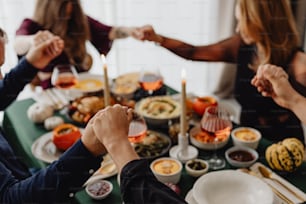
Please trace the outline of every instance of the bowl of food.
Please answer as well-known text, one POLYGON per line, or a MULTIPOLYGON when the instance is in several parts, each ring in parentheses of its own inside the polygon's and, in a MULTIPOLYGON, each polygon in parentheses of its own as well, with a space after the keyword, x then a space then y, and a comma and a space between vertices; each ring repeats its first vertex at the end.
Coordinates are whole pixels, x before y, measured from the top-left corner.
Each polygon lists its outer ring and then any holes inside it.
POLYGON ((137 143, 131 143, 135 150, 138 155, 142 158, 144 158, 152 160, 158 157, 164 156, 169 150, 171 146, 171 142, 170 138, 166 135, 162 133, 155 131, 151 130, 147 130, 146 135, 143 140, 137 143))
POLYGON ((68 116, 72 121, 78 125, 80 125, 85 126, 92 116, 100 110, 104 108, 104 102, 103 97, 95 96, 84 96, 77 98, 73 101, 71 103, 68 108, 68 116))
POLYGON ((53 135, 52 140, 55 146, 60 150, 64 151, 66 150, 74 144, 77 140, 81 138, 81 133, 78 127, 75 126, 71 124, 65 123, 63 124, 61 124, 54 129, 53 131, 53 135))
POLYGON ((175 100, 170 96, 155 96, 151 97, 148 97, 143 99, 136 103, 135 107, 135 111, 139 114, 143 116, 148 124, 155 125, 157 125, 168 124, 169 120, 171 120, 178 119, 181 113, 181 106, 179 102, 175 100))
POLYGON ((230 136, 229 134, 225 134, 215 135, 211 133, 204 131, 203 132, 201 128, 199 125, 194 127, 190 130, 190 142, 197 147, 204 150, 213 150, 223 148, 229 141, 230 136))
POLYGON ((210 106, 217 106, 217 101, 214 97, 210 96, 206 96, 202 97, 197 97, 193 100, 193 104, 192 106, 195 113, 196 113, 200 116, 202 116, 204 113, 206 108, 210 106))
POLYGON ((194 160, 190 160, 185 163, 185 169, 188 174, 193 177, 198 177, 203 175, 208 172, 209 166, 208 162, 204 161, 206 160, 198 159, 192 159, 194 160))
POLYGON ((240 128, 235 128, 231 133, 231 137, 235 146, 244 146, 249 147, 255 149, 258 147, 259 142, 261 138, 262 137, 260 132, 257 130, 253 128, 249 127, 238 127, 240 128))
POLYGON ((78 80, 77 84, 73 87, 75 91, 79 91, 83 93, 87 93, 96 92, 103 90, 104 86, 103 77, 102 75, 99 75, 87 73, 80 73, 78 76, 78 80))
POLYGON ((137 72, 133 72, 131 73, 123 74, 115 79, 114 82, 111 87, 111 91, 114 96, 126 99, 132 99, 134 96, 135 91, 139 88, 139 84, 138 81, 139 77, 139 73, 137 72))
POLYGON ((156 159, 152 163, 151 161, 150 167, 153 173, 160 182, 165 183, 170 183, 177 184, 179 181, 181 177, 182 169, 182 165, 180 161, 176 159, 168 157, 164 157, 156 159))
POLYGON ((85 189, 86 193, 92 198, 98 200, 104 199, 105 198, 112 192, 113 188, 113 187, 112 183, 106 180, 100 179, 96 179, 87 184, 86 188, 85 189))
POLYGON ((248 167, 255 163, 258 158, 258 153, 253 149, 248 147, 242 146, 236 146, 229 148, 225 153, 226 160, 227 160, 229 164, 235 167, 242 168, 248 167))

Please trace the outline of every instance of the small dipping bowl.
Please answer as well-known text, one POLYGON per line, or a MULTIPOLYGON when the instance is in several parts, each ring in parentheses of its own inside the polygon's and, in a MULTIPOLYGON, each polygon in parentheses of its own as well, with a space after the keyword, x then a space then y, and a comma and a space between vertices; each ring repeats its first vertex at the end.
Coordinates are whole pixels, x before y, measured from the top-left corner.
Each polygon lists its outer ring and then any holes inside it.
POLYGON ((85 189, 87 194, 92 198, 98 200, 104 199, 105 198, 112 192, 113 188, 113 187, 112 183, 106 180, 100 179, 98 179, 91 182, 87 185, 85 189))
POLYGON ((194 177, 198 177, 203 175, 208 172, 209 166, 208 162, 204 161, 206 160, 198 159, 193 159, 191 160, 190 160, 185 163, 185 167, 186 171, 190 176, 194 177))
POLYGON ((258 158, 258 153, 253 149, 248 147, 240 146, 236 146, 229 148, 225 153, 226 160, 227 160, 229 164, 235 167, 242 168, 248 167, 255 163, 258 158))
POLYGON ((182 169, 182 165, 180 161, 176 159, 168 157, 163 157, 153 161, 150 166, 151 169, 153 173, 157 179, 158 180, 163 183, 171 183, 176 184, 179 182, 181 175, 182 169))
POLYGON ((231 133, 231 137, 235 146, 244 146, 249 147, 253 149, 256 149, 262 136, 261 137, 261 133, 257 130, 253 128, 249 127, 238 127, 240 128, 235 128, 231 133))

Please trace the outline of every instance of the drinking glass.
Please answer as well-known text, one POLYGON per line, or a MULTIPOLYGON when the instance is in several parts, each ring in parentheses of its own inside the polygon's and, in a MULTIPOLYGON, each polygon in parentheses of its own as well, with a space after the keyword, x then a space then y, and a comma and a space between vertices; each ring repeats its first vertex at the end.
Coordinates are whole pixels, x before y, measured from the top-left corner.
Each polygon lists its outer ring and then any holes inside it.
POLYGON ((146 136, 147 132, 147 127, 144 117, 139 114, 134 111, 133 110, 133 115, 132 120, 130 123, 129 127, 128 138, 131 143, 138 143, 142 141, 146 136))
POLYGON ((69 99, 69 89, 76 85, 77 84, 78 76, 77 72, 74 66, 69 64, 62 64, 54 67, 51 78, 51 83, 56 87, 63 90, 66 98, 69 99))
POLYGON ((214 137, 214 151, 213 155, 209 161, 209 167, 214 170, 220 169, 224 167, 225 167, 225 162, 224 158, 218 157, 217 152, 217 145, 219 141, 225 138, 229 137, 232 127, 232 123, 230 119, 230 113, 225 109, 221 107, 217 106, 211 106, 206 108, 205 112, 201 120, 201 127, 202 131, 206 132, 214 137))
POLYGON ((163 79, 158 69, 151 70, 149 71, 142 69, 140 73, 139 82, 140 86, 143 90, 147 91, 149 95, 152 95, 154 91, 155 91, 161 88, 163 84, 163 79))

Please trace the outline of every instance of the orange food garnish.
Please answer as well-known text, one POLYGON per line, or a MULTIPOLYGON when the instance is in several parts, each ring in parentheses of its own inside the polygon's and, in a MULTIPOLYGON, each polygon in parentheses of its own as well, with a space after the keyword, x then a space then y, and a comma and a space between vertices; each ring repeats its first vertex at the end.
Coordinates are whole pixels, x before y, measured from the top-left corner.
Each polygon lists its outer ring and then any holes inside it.
POLYGON ((224 134, 216 135, 203 131, 198 131, 193 137, 197 140, 204 143, 213 143, 216 139, 217 137, 217 141, 220 142, 225 141, 223 140, 227 139, 228 135, 224 134))
POLYGON ((210 106, 216 106, 217 104, 217 100, 215 98, 208 96, 206 97, 198 97, 194 100, 193 105, 193 109, 198 115, 202 116, 204 113, 206 108, 210 106))
POLYGON ((81 133, 78 127, 75 126, 71 124, 62 124, 58 126, 53 130, 53 136, 52 140, 56 147, 61 150, 66 150, 71 146, 81 137, 81 133))

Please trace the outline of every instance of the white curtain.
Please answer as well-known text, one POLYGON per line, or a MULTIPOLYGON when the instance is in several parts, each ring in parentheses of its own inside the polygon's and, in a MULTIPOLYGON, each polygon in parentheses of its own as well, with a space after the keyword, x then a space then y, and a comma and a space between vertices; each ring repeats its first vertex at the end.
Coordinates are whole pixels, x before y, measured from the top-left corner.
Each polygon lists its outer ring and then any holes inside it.
MULTIPOLYGON (((110 25, 139 26, 147 24, 152 24, 158 33, 171 37, 183 40, 194 45, 212 43, 231 35, 233 31, 233 11, 235 0, 156 0, 152 1, 142 0, 82 0, 82 4, 84 9, 87 14, 101 21, 110 25)), ((194 62, 183 59, 158 46, 153 43, 136 41, 135 39, 116 40, 107 58, 111 78, 127 72, 138 71, 142 68, 151 69, 158 67, 164 77, 165 83, 180 91, 181 69, 184 68, 187 72, 187 91, 200 95, 216 93, 221 95, 229 91, 225 90, 231 87, 230 83, 234 74, 234 69, 230 69, 232 74, 226 74, 226 81, 222 75, 224 68, 224 64, 218 63, 194 62), (222 81, 219 77, 223 77, 222 81)), ((15 32, 20 23, 23 18, 32 16, 35 0, 0 0, 0 26, 4 28, 8 33, 10 42, 7 46, 7 59, 5 64, 2 69, 7 70, 15 65, 17 61, 12 45, 14 38, 15 32)), ((94 64, 91 72, 102 74, 101 58, 89 43, 88 46, 94 55, 94 64)))

